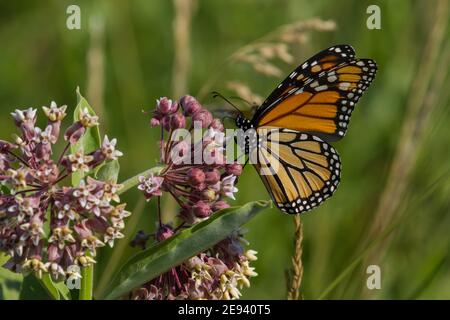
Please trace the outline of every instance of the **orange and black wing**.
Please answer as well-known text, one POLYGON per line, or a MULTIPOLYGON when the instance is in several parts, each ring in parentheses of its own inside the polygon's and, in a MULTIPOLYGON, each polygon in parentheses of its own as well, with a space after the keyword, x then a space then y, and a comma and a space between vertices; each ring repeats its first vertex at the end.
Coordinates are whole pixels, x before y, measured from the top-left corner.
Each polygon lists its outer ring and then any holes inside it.
POLYGON ((318 53, 300 65, 293 71, 289 75, 286 79, 284 79, 260 106, 257 108, 255 117, 258 117, 271 109, 282 100, 293 93, 298 89, 303 87, 309 83, 312 79, 316 79, 319 75, 339 65, 344 62, 354 59, 355 55, 354 49, 349 45, 337 45, 326 49, 318 53))
POLYGON ((288 94, 282 94, 271 106, 261 110, 255 114, 254 122, 257 127, 272 127, 285 128, 310 133, 320 137, 326 141, 336 141, 344 136, 348 127, 351 114, 356 104, 363 93, 368 87, 374 78, 377 68, 376 63, 369 59, 351 59, 326 70, 318 69, 315 76, 310 76, 303 86, 295 86, 288 90, 288 94))
POLYGON ((255 167, 278 208, 287 213, 294 214, 308 211, 319 205, 333 194, 340 182, 340 159, 338 153, 333 147, 316 136, 287 129, 275 130, 258 129, 258 133, 261 143, 254 151, 257 157, 255 167))

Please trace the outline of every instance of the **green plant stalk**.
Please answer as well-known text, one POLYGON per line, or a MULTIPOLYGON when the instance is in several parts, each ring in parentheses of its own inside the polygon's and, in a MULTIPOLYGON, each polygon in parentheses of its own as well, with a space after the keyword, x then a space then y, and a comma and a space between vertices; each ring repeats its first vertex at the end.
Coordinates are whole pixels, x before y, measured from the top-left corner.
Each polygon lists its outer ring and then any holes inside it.
POLYGON ((94 264, 89 265, 91 266, 81 268, 81 283, 79 295, 79 300, 92 300, 93 295, 94 273, 94 264))
POLYGON ((121 183, 122 187, 118 192, 119 195, 123 193, 136 186, 139 182, 139 180, 138 180, 140 176, 146 176, 153 173, 154 174, 158 174, 163 170, 164 166, 158 166, 151 168, 140 173, 128 179, 121 183))

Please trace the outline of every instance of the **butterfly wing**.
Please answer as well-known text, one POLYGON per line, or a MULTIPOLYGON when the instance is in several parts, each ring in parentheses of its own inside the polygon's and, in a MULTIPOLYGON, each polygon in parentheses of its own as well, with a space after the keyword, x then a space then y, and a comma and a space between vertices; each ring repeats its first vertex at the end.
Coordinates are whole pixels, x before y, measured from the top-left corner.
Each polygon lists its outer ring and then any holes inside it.
POLYGON ((356 104, 375 76, 377 68, 376 63, 370 59, 354 59, 342 62, 326 71, 319 72, 315 77, 311 77, 303 86, 295 86, 288 90, 288 94, 281 94, 280 98, 276 99, 272 106, 265 111, 255 114, 254 123, 258 126, 276 127, 311 133, 329 142, 338 140, 344 136, 347 130, 351 114, 356 104))
POLYGON ((271 130, 260 128, 258 133, 261 143, 254 151, 258 157, 255 166, 274 202, 282 211, 292 214, 305 212, 319 205, 333 194, 340 182, 340 158, 336 151, 333 147, 316 136, 287 129, 271 130))
POLYGON ((337 66, 342 63, 353 59, 355 55, 354 49, 349 45, 337 45, 326 49, 318 53, 297 67, 287 78, 283 80, 262 104, 257 109, 255 113, 255 118, 261 117, 264 113, 268 111, 281 101, 290 95, 298 89, 303 87, 316 78, 320 73, 325 72, 337 66))

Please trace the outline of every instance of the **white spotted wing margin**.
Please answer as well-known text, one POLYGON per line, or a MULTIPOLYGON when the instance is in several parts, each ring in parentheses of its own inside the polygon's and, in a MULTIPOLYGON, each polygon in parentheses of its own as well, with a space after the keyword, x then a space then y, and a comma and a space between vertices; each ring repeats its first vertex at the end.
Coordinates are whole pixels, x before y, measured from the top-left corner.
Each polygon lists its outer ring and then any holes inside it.
MULTIPOLYGON (((303 88, 317 78, 317 75, 311 69, 318 65, 319 61, 325 58, 328 59, 332 59, 333 63, 331 66, 334 67, 342 64, 353 59, 355 56, 355 52, 352 46, 344 44, 333 46, 319 52, 300 65, 287 76, 275 89, 257 109, 254 118, 255 121, 277 104, 279 102, 303 88), (285 90, 290 87, 293 89, 288 92, 285 90)), ((322 73, 324 73, 329 70, 324 67, 322 73)))
POLYGON ((310 134, 287 129, 283 129, 262 127, 258 129, 259 143, 256 149, 258 162, 255 166, 273 201, 281 211, 290 214, 297 214, 306 212, 320 205, 334 193, 340 181, 341 164, 339 155, 333 147, 318 137, 310 134))

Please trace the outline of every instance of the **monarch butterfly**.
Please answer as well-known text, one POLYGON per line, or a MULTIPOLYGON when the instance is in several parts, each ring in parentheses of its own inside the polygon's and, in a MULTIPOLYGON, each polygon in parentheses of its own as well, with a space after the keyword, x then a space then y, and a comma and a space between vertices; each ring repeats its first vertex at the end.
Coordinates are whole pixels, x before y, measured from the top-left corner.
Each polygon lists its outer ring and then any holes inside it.
POLYGON ((260 176, 277 207, 286 213, 294 214, 308 211, 319 205, 333 194, 340 181, 341 164, 338 152, 328 143, 341 139, 346 133, 351 115, 358 100, 371 83, 378 67, 372 59, 356 59, 354 49, 349 45, 337 45, 321 51, 299 66, 283 80, 269 96, 256 110, 251 119, 246 118, 242 113, 235 118, 236 125, 241 131, 254 130, 254 135, 245 142, 245 153, 256 159, 255 166, 260 172, 260 176), (261 174, 261 169, 266 169, 266 174, 261 174))

